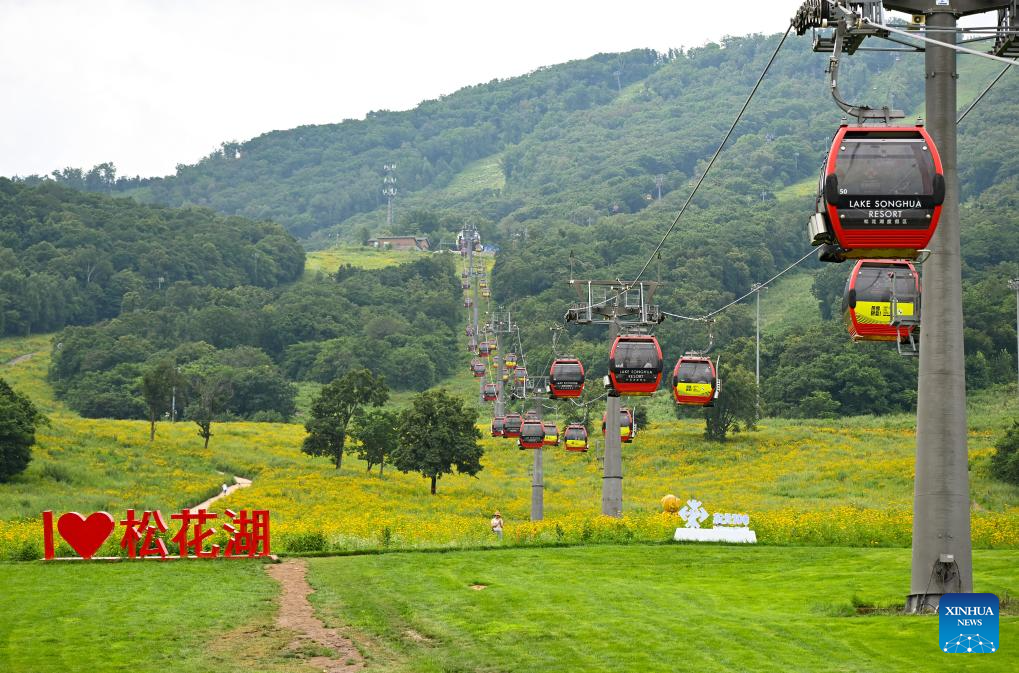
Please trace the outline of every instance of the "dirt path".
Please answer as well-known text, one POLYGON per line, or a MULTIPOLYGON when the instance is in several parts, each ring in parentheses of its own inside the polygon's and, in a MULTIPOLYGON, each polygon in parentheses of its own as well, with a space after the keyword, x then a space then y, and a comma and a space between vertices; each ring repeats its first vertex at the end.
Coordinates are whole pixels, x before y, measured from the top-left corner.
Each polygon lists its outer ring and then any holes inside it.
POLYGON ((231 494, 238 489, 249 487, 253 484, 251 480, 235 476, 233 477, 235 484, 228 486, 225 493, 222 492, 211 498, 191 508, 189 512, 195 513, 200 509, 204 509, 208 510, 213 503, 231 494))
POLYGON ((301 650, 312 644, 331 649, 336 657, 314 656, 307 660, 308 664, 327 673, 344 673, 364 670, 364 659, 351 641, 333 629, 327 628, 315 615, 308 597, 312 590, 306 579, 307 564, 303 561, 295 559, 266 566, 268 574, 281 584, 282 592, 280 609, 276 619, 278 628, 295 631, 297 635, 288 647, 294 650, 301 650))
POLYGON ((6 366, 15 366, 32 358, 36 353, 27 353, 13 358, 5 363, 6 366))

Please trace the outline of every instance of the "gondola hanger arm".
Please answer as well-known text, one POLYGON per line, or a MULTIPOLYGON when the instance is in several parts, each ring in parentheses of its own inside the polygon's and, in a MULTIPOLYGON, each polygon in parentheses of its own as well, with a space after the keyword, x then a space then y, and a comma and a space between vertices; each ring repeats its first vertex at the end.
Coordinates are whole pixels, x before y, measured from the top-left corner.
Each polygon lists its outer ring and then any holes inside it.
MULTIPOLYGON (((828 68, 830 92, 835 103, 848 115, 856 118, 861 124, 866 120, 879 120, 887 124, 893 119, 900 119, 905 117, 905 113, 900 110, 895 110, 885 106, 879 109, 875 109, 865 105, 854 105, 845 100, 841 95, 838 88, 838 79, 839 67, 846 33, 848 29, 847 18, 841 18, 835 23, 833 52, 830 58, 828 68)), ((854 15, 848 15, 855 21, 854 15)))

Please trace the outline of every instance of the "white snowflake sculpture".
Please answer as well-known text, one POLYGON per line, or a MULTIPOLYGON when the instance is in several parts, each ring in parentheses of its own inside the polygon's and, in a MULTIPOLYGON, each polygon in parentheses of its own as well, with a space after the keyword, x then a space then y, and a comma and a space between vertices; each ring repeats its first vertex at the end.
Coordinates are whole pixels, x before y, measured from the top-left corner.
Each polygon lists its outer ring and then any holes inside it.
POLYGON ((687 528, 701 528, 700 524, 708 517, 708 512, 702 507, 702 503, 695 499, 690 499, 679 512, 679 516, 684 520, 687 528))

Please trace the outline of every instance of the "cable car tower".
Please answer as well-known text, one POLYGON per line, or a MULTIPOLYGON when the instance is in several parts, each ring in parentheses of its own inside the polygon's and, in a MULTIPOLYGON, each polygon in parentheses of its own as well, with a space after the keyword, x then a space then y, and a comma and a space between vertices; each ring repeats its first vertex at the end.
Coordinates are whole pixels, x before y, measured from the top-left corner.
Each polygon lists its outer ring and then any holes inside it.
MULTIPOLYGON (((565 320, 581 325, 602 324, 608 325, 610 343, 614 344, 622 331, 633 334, 644 332, 663 321, 665 317, 660 308, 652 303, 656 291, 662 284, 658 281, 642 281, 633 283, 617 280, 572 280, 568 281, 580 300, 569 308, 565 320)), ((604 468, 602 498, 602 514, 619 518, 622 513, 622 467, 621 438, 619 432, 608 432, 605 436, 604 468)), ((618 420, 620 413, 620 396, 608 395, 606 403, 606 418, 618 420)))
MULTIPOLYGON (((962 304, 959 192, 957 161, 957 51, 975 52, 959 45, 959 17, 998 10, 998 30, 993 52, 997 57, 1016 54, 1016 0, 887 0, 883 1, 806 0, 791 22, 799 36, 809 29, 815 33, 814 51, 830 51, 835 64, 844 52, 852 55, 867 37, 879 37, 899 44, 892 50, 925 52, 926 129, 939 148, 944 178, 944 194, 939 223, 929 244, 932 254, 923 267, 924 314, 920 332, 916 461, 914 491, 911 584, 905 607, 908 612, 936 611, 943 593, 973 591, 962 304), (915 24, 924 23, 923 30, 910 33, 883 23, 884 9, 913 14, 915 24), (835 28, 834 35, 818 37, 816 29, 835 28)), ((891 110, 875 111, 858 105, 864 119, 891 118, 891 110)), ((830 84, 839 102, 834 76, 830 84)))
POLYGON ((493 408, 493 417, 505 417, 505 388, 503 378, 506 371, 504 358, 502 357, 503 347, 501 340, 501 335, 514 333, 516 325, 512 322, 512 317, 509 311, 496 310, 489 314, 488 321, 484 327, 485 332, 494 336, 496 341, 496 350, 500 354, 496 362, 496 372, 495 381, 497 388, 497 396, 493 408))
MULTIPOLYGON (((476 248, 480 246, 480 236, 474 224, 465 224, 458 237, 460 244, 461 253, 466 255, 466 266, 467 278, 472 294, 472 304, 471 324, 475 335, 479 333, 479 285, 474 262, 474 255, 476 248)), ((484 401, 484 390, 485 380, 481 379, 479 389, 479 400, 484 401)))

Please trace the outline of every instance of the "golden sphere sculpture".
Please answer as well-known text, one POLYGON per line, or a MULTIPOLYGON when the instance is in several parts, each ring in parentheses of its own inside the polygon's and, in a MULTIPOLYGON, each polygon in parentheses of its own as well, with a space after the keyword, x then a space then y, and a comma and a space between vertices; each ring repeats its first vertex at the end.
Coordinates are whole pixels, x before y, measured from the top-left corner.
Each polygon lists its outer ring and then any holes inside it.
POLYGON ((663 512, 674 515, 677 514, 681 506, 679 499, 675 496, 671 494, 662 497, 661 502, 663 512))

